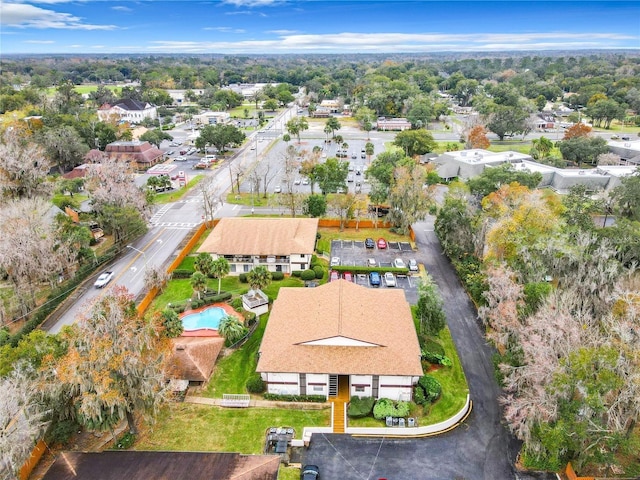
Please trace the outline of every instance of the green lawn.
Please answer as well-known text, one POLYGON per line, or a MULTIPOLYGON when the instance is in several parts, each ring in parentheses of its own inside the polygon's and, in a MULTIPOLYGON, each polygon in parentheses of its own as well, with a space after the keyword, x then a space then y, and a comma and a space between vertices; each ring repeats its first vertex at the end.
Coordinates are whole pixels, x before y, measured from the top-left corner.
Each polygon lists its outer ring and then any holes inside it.
MULTIPOLYGON (((97 90, 98 85, 80 85, 75 87, 75 91, 81 94, 87 94, 97 90)), ((50 87, 46 89, 47 95, 52 95, 56 93, 58 87, 50 87)), ((113 85, 106 85, 106 88, 113 91, 121 91, 122 87, 113 85)))
POLYGON ((157 415, 155 424, 143 430, 134 447, 138 450, 199 451, 236 452, 247 454, 262 454, 266 429, 272 427, 294 427, 297 438, 301 438, 303 426, 328 426, 330 422, 330 409, 318 410, 271 409, 265 408, 230 409, 205 405, 178 403, 165 406, 157 415))
POLYGON ((179 190, 171 192, 158 194, 155 198, 154 201, 155 204, 165 204, 174 202, 180 199, 185 195, 205 177, 202 175, 195 175, 187 184, 185 188, 180 188, 179 190))

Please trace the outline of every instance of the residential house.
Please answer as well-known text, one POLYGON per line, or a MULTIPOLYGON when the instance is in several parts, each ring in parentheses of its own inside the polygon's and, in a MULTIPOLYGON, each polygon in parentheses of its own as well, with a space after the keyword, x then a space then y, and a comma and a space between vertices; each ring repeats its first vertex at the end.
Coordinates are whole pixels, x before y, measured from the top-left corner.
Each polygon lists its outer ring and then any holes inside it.
POLYGON ((401 289, 370 289, 345 280, 339 280, 314 288, 281 288, 273 306, 260 348, 257 369, 266 383, 268 392, 276 394, 337 396, 338 385, 348 384, 349 396, 369 396, 411 401, 413 387, 423 374, 419 344, 410 308, 401 289))
POLYGON ((377 120, 376 127, 378 131, 402 131, 406 130, 411 129, 411 123, 405 118, 393 118, 379 117, 377 120))
POLYGON ((119 121, 124 121, 135 124, 141 123, 145 119, 157 119, 157 107, 149 103, 131 99, 121 99, 112 104, 107 103, 101 106, 97 112, 98 116, 101 121, 108 121, 112 119, 119 121))
POLYGON ((224 339, 221 337, 214 337, 182 336, 172 340, 172 354, 169 363, 169 368, 168 370, 172 378, 188 380, 192 384, 201 384, 209 380, 218 356, 224 345, 224 339))
POLYGON ((318 219, 310 218, 264 218, 230 217, 221 219, 197 251, 211 254, 214 259, 224 257, 230 263, 230 275, 237 275, 251 271, 255 266, 262 265, 272 272, 282 272, 286 274, 309 269, 315 246, 318 223, 318 219))
POLYGON ((327 110, 331 113, 339 113, 342 111, 343 105, 342 101, 338 99, 326 99, 322 100, 318 106, 318 108, 327 110))
POLYGON ((245 455, 237 453, 211 452, 122 451, 114 450, 107 450, 100 452, 87 452, 71 451, 61 452, 44 476, 42 480, 74 480, 81 479, 104 480, 121 480, 178 479, 187 478, 191 480, 277 480, 280 461, 280 455, 245 455))
POLYGON ((164 157, 164 152, 149 143, 145 141, 118 141, 110 143, 106 146, 105 153, 111 158, 121 158, 134 163, 137 170, 145 170, 154 165, 162 161, 164 157))

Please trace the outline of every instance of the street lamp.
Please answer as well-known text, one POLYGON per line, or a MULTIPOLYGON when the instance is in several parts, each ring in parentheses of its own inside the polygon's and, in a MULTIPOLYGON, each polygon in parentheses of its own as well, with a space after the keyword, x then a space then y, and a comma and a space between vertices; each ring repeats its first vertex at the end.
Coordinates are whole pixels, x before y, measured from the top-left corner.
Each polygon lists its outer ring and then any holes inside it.
POLYGON ((131 245, 126 245, 126 247, 131 249, 143 255, 145 265, 145 269, 146 271, 147 264, 147 260, 146 253, 143 251, 136 248, 131 245))

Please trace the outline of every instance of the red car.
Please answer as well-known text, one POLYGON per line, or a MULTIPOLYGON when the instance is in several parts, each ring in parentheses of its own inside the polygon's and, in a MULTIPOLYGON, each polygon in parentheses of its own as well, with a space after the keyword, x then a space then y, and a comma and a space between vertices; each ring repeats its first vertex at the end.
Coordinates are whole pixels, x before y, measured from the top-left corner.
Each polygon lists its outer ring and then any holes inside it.
POLYGON ((387 243, 385 239, 383 238, 379 238, 377 241, 377 245, 379 249, 386 249, 387 247, 387 243))
POLYGON ((353 276, 351 272, 344 272, 342 278, 348 281, 353 282, 353 276))
POLYGON ((339 273, 337 271, 333 270, 330 273, 329 281, 332 282, 330 281, 338 280, 340 277, 339 273))

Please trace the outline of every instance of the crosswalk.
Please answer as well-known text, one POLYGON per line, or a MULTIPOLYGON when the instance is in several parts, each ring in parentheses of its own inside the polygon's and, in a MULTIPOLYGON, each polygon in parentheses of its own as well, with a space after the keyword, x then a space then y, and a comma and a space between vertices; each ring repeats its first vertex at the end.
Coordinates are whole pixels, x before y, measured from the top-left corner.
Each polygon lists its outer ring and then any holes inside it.
POLYGON ((194 222, 151 222, 153 226, 169 228, 170 229, 182 229, 189 230, 200 225, 200 223, 194 222))

